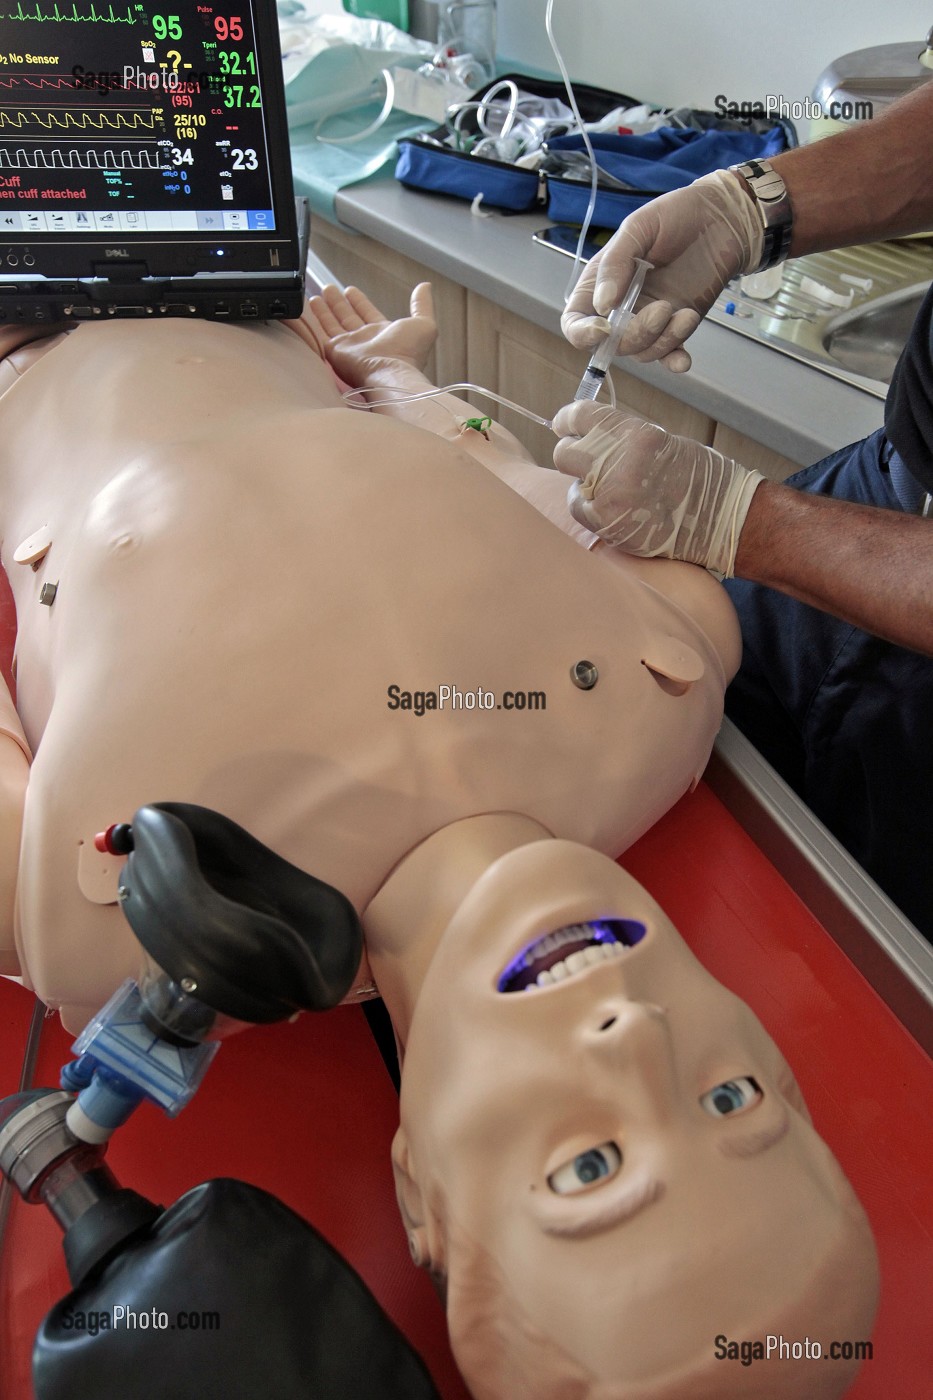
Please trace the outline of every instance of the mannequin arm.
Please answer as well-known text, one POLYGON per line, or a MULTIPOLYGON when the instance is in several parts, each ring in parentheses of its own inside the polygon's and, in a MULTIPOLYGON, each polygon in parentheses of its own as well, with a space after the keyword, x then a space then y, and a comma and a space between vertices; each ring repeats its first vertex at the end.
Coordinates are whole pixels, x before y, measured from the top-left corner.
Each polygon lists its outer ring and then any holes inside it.
MULTIPOLYGON (((411 295, 411 317, 391 323, 358 289, 350 287, 345 294, 333 286, 325 288, 321 297, 312 298, 305 318, 335 372, 353 387, 392 391, 400 398, 434 388, 422 371, 437 334, 430 284, 420 284, 411 295)), ((374 411, 404 421, 456 443, 511 488, 560 529, 588 549, 600 543, 596 535, 570 517, 565 482, 557 471, 540 467, 512 434, 495 423, 484 432, 463 428, 464 420, 484 416, 481 411, 451 393, 407 403, 392 402, 393 393, 385 393, 386 402, 375 406, 380 394, 372 393, 374 411)))
POLYGON ((22 819, 31 756, 25 736, 8 689, 4 681, 0 678, 0 974, 19 975, 20 969, 14 942, 14 907, 18 873, 22 819))
POLYGON ((494 401, 478 408, 450 393, 409 403, 392 402, 393 397, 419 394, 434 388, 422 371, 437 335, 430 283, 421 283, 412 292, 410 317, 391 323, 357 288, 349 287, 345 293, 333 286, 326 287, 320 297, 311 298, 310 309, 317 335, 334 370, 351 386, 374 391, 368 397, 374 411, 405 421, 461 445, 496 474, 498 457, 533 462, 529 453, 513 435, 494 423, 487 429, 489 441, 477 430, 463 429, 464 420, 496 415, 494 401))
POLYGON ((17 325, 0 328, 0 362, 8 355, 19 349, 26 344, 35 340, 46 338, 59 333, 64 327, 60 322, 51 326, 45 325, 17 325))

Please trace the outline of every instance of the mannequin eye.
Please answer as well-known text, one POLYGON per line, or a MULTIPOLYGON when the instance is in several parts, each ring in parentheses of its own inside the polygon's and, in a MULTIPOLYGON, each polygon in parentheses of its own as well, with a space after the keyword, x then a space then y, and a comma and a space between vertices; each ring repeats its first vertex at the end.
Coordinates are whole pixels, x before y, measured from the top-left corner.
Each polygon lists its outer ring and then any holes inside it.
POLYGON ((720 1084, 700 1097, 699 1102, 706 1112, 714 1116, 726 1116, 748 1108, 762 1099, 763 1095, 756 1081, 750 1077, 741 1077, 720 1084))
POLYGON ((610 1179, 618 1173, 622 1164, 622 1154, 613 1142, 606 1142, 580 1154, 571 1160, 563 1164, 548 1176, 548 1185, 556 1194, 570 1194, 581 1191, 599 1181, 610 1179))

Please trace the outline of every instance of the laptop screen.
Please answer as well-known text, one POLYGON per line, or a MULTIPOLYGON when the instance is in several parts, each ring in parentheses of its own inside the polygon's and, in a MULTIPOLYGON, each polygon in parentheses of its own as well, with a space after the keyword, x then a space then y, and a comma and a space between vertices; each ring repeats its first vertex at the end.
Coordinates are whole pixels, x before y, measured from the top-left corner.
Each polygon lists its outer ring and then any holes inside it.
POLYGON ((284 90, 273 0, 0 0, 0 302, 23 301, 28 292, 71 295, 71 282, 92 303, 108 304, 105 283, 118 283, 117 304, 129 282, 140 283, 156 304, 159 292, 213 294, 219 282, 289 283, 300 271, 284 109, 284 90))

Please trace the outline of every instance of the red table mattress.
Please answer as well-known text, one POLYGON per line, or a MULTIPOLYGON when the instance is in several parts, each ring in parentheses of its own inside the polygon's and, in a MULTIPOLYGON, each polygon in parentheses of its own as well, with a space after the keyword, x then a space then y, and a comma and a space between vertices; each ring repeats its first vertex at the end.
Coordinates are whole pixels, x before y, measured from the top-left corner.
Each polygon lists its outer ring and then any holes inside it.
MULTIPOLYGON (((713 974, 749 1002, 790 1060, 819 1130, 844 1167, 871 1219, 881 1257, 882 1299, 872 1355, 849 1394, 852 1400, 919 1400, 933 1396, 933 1192, 929 1189, 933 1144, 933 1064, 710 790, 701 784, 624 856, 622 862, 654 895, 713 974)), ((425 1277, 411 1266, 394 1202, 388 1156, 396 1112, 395 1094, 358 1008, 344 1008, 323 1017, 303 1017, 297 1025, 253 1030, 224 1045, 194 1103, 172 1123, 147 1104, 115 1138, 107 1159, 122 1182, 166 1204, 193 1185, 214 1175, 239 1176, 274 1192, 318 1227, 359 1271, 426 1360, 445 1399, 460 1400, 466 1395, 448 1352, 441 1310, 425 1277)), ((0 1372, 3 1400, 29 1400, 28 1360, 31 1338, 43 1313, 68 1288, 57 1229, 45 1211, 15 1202, 0 1270, 0 1372)), ((0 981, 0 1095, 16 1089, 31 1000, 18 986, 0 981)), ((70 1043, 55 1020, 45 1025, 36 1083, 54 1085, 70 1043)))

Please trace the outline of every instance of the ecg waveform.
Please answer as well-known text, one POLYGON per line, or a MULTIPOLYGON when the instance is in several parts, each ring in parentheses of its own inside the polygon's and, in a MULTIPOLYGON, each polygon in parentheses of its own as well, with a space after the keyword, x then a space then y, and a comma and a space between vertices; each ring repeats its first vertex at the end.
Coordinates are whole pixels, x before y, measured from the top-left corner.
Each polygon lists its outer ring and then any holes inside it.
POLYGON ((60 11, 58 3, 53 4, 53 13, 43 13, 37 2, 34 13, 24 12, 22 0, 18 0, 16 12, 0 14, 0 18, 14 21, 49 22, 94 22, 135 24, 146 16, 134 13, 128 3, 125 14, 115 14, 112 4, 108 5, 106 13, 98 13, 96 6, 92 2, 90 14, 79 13, 76 4, 72 4, 70 13, 60 11))
POLYGON ((65 88, 72 91, 76 88, 74 77, 62 78, 31 77, 25 76, 8 76, 0 78, 0 88, 12 88, 20 85, 30 87, 34 89, 50 88, 57 89, 65 88))
POLYGON ((143 127, 152 132, 155 128, 155 118, 152 112, 111 113, 99 112, 95 113, 80 111, 49 111, 42 113, 36 111, 16 113, 0 110, 0 134, 8 126, 20 131, 32 124, 38 125, 49 131, 58 131, 71 129, 84 130, 91 128, 97 131, 126 129, 133 130, 143 127))
POLYGON ((134 152, 126 149, 116 152, 109 148, 100 153, 94 150, 80 151, 73 149, 66 151, 56 148, 46 151, 35 149, 31 151, 20 148, 13 153, 0 149, 0 167, 5 165, 10 168, 42 168, 122 169, 129 168, 157 170, 161 168, 160 157, 145 150, 134 152))

